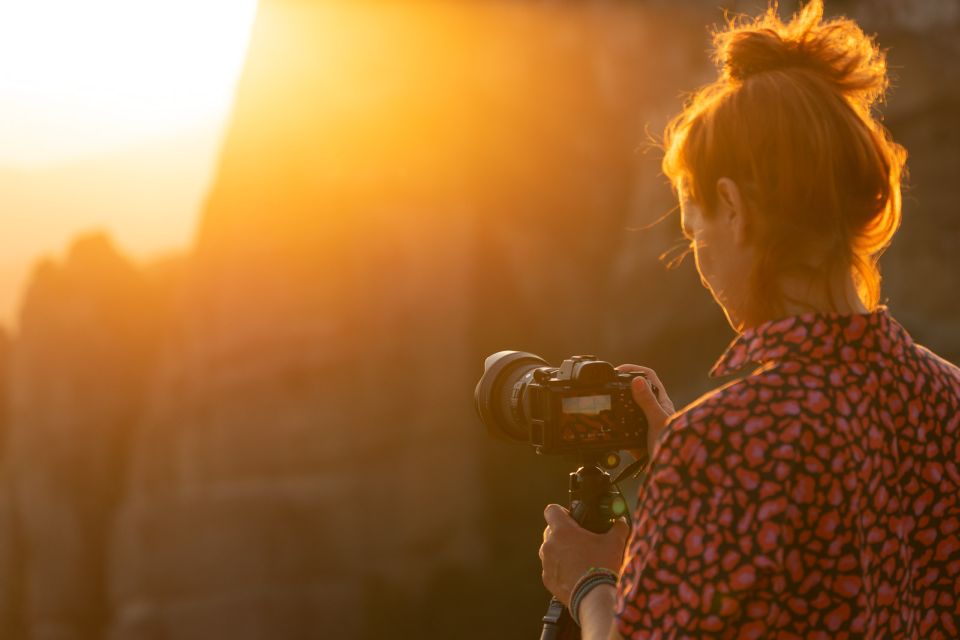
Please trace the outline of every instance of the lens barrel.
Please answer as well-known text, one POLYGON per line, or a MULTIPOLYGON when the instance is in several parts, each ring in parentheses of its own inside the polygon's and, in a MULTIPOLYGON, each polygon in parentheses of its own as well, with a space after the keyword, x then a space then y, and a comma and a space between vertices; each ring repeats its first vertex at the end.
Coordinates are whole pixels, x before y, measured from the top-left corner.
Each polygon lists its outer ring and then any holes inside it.
POLYGON ((530 432, 526 422, 516 415, 512 407, 512 396, 515 385, 529 372, 540 367, 550 366, 545 360, 531 353, 516 351, 502 351, 491 355, 485 361, 483 374, 475 389, 475 401, 478 414, 490 434, 500 438, 516 441, 530 441, 530 432))

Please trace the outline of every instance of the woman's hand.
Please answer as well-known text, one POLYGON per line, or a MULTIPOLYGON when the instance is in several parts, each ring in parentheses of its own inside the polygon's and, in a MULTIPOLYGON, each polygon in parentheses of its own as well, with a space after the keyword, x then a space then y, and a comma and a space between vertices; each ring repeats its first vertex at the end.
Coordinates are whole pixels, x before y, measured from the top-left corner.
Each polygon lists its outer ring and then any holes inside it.
MULTIPOLYGON (((632 395, 635 402, 645 414, 649 425, 648 434, 648 452, 652 453, 654 444, 667 421, 676 411, 673 403, 668 396, 662 383, 659 379, 655 371, 649 368, 631 364, 623 364, 615 368, 620 372, 630 372, 635 371, 643 373, 643 376, 635 378, 632 382, 632 395), (656 393, 651 389, 651 385, 656 388, 656 393)), ((634 454, 637 458, 639 453, 634 454)))
POLYGON ((544 531, 544 540, 539 553, 542 563, 542 580, 548 590, 568 607, 572 589, 581 576, 591 568, 608 568, 619 574, 629 528, 625 520, 619 518, 607 533, 599 534, 584 529, 572 518, 566 509, 556 504, 546 506, 544 516, 548 525, 544 531))

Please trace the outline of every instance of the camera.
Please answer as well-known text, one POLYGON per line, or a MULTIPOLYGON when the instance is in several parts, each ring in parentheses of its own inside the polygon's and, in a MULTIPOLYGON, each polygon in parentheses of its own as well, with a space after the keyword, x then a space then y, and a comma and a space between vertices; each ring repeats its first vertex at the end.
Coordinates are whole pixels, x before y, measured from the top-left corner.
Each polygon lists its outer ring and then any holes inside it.
POLYGON ((577 454, 583 456, 598 456, 626 448, 646 454, 648 425, 645 415, 632 399, 631 382, 642 372, 617 372, 612 365, 591 355, 575 356, 564 360, 559 367, 552 367, 538 355, 517 351, 501 351, 486 358, 483 374, 475 389, 476 408, 482 421, 492 435, 503 439, 528 442, 541 454, 577 454))
MULTIPOLYGON (((475 406, 490 435, 500 438, 531 443, 539 454, 572 454, 580 457, 582 466, 569 477, 569 512, 582 528, 598 533, 609 531, 616 518, 629 514, 627 503, 617 486, 619 481, 646 463, 648 422, 632 396, 632 380, 643 372, 617 372, 612 365, 591 355, 575 356, 564 360, 559 367, 552 367, 538 355, 518 351, 501 351, 486 358, 483 373, 475 389, 475 406), (603 468, 614 469, 621 461, 616 451, 630 449, 638 459, 613 480, 603 468)), ((574 621, 558 599, 553 598, 543 619, 542 640, 579 637, 574 621)))

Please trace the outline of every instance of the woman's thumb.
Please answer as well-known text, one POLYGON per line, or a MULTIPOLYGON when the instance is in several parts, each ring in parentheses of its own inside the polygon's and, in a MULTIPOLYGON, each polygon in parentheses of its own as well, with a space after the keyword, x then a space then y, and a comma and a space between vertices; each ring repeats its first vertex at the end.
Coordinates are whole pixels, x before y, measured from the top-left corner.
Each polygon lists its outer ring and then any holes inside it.
POLYGON ((647 417, 648 421, 660 421, 668 415, 656 398, 648 381, 642 376, 638 376, 632 380, 631 386, 633 398, 637 405, 643 410, 647 417))

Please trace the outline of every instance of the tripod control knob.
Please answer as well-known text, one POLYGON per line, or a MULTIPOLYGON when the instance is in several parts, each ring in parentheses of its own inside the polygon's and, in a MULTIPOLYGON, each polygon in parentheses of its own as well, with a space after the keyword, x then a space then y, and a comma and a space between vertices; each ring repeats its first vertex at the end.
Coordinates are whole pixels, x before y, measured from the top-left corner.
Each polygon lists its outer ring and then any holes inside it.
POLYGON ((616 468, 620 465, 621 459, 619 455, 615 452, 611 452, 605 456, 602 462, 603 466, 607 469, 611 470, 616 468))

